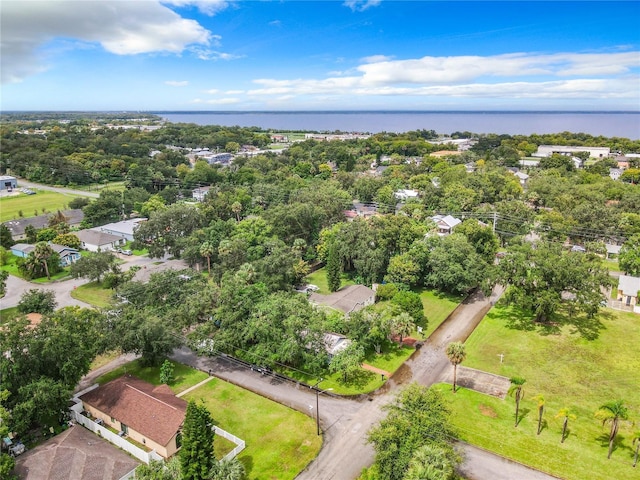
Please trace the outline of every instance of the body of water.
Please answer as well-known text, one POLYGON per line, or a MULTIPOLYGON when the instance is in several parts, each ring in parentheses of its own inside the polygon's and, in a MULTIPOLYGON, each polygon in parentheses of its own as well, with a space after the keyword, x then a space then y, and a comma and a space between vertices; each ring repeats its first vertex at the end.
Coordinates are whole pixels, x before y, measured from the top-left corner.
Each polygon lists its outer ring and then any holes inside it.
POLYGON ((333 131, 373 133, 384 132, 403 132, 420 129, 433 130, 441 134, 450 134, 457 131, 467 131, 475 133, 518 134, 526 135, 564 132, 587 133, 595 136, 622 137, 635 140, 640 139, 640 112, 421 112, 359 112, 157 112, 156 114, 173 123, 194 123, 200 125, 213 125, 253 127, 283 131, 333 131))

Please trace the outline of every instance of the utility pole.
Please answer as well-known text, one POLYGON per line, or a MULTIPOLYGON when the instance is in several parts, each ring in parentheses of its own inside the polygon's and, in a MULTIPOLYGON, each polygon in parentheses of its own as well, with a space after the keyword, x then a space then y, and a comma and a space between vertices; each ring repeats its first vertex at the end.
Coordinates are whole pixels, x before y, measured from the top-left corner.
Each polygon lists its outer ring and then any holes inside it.
POLYGON ((497 213, 495 210, 493 213, 493 223, 492 232, 495 236, 496 229, 497 217, 497 213))

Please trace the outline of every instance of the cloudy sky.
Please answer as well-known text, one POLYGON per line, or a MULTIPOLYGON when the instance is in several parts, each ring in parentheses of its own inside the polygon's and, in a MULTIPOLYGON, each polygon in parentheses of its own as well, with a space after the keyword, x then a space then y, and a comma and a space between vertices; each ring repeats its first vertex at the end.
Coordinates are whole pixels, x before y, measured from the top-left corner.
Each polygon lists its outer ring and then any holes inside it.
POLYGON ((122 0, 1 0, 1 110, 222 110, 226 111, 291 110, 640 110, 640 1, 496 2, 361 0, 320 1, 122 0))

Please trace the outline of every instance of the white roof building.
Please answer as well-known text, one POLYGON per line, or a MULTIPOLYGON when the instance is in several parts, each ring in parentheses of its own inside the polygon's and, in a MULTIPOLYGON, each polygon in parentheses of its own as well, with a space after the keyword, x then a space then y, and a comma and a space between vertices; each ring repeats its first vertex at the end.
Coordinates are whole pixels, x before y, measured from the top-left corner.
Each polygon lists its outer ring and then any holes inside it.
POLYGON ((404 201, 408 199, 410 199, 417 198, 419 194, 416 190, 408 189, 402 189, 395 192, 394 195, 397 199, 404 201))
POLYGON ((438 230, 438 234, 442 236, 450 234, 455 226, 456 226, 463 222, 461 220, 450 215, 436 215, 431 218, 436 224, 438 230))

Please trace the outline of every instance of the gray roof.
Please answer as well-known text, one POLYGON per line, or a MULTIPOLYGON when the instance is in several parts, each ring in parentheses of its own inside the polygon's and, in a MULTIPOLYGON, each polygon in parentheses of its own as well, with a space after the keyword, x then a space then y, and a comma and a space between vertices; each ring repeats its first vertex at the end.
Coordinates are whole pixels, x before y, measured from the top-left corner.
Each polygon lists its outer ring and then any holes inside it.
POLYGON ((620 275, 619 279, 618 290, 622 291, 623 295, 634 297, 638 296, 638 292, 640 291, 640 277, 636 277, 624 275, 620 275))
POLYGON ((606 250, 608 254, 619 254, 620 252, 621 246, 619 245, 610 244, 606 244, 606 250))
POLYGON ((324 343, 327 353, 333 356, 345 349, 353 342, 345 336, 333 333, 324 333, 324 343))
MULTIPOLYGON (((62 257, 74 253, 78 253, 78 250, 74 248, 62 245, 50 243, 48 245, 57 253, 62 257)), ((12 246, 11 249, 24 252, 25 254, 29 254, 35 249, 35 245, 19 243, 12 246)))
MULTIPOLYGON (((3 224, 7 226, 13 235, 18 236, 23 235, 27 226, 30 225, 37 229, 43 228, 48 226, 50 218, 54 215, 52 213, 45 214, 32 217, 16 219, 4 222, 3 224)), ((84 218, 84 214, 82 210, 78 209, 73 209, 71 210, 64 210, 60 212, 67 218, 67 223, 72 226, 81 223, 84 218)))
POLYGON ((124 220, 119 222, 111 223, 98 227, 93 228, 93 230, 102 231, 108 231, 121 233, 124 235, 133 235, 134 232, 139 223, 148 220, 145 218, 133 218, 135 219, 124 220))
POLYGON ((347 313, 358 310, 364 307, 366 302, 375 297, 375 292, 371 289, 363 285, 352 285, 343 288, 329 295, 324 295, 315 293, 311 294, 309 300, 313 302, 331 307, 347 313))
POLYGON ((75 234, 83 243, 98 246, 109 245, 115 242, 120 242, 122 239, 122 237, 108 233, 90 229, 75 232, 75 234))

